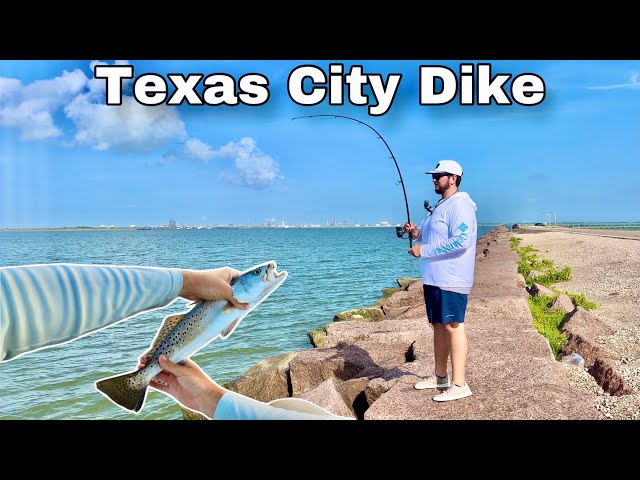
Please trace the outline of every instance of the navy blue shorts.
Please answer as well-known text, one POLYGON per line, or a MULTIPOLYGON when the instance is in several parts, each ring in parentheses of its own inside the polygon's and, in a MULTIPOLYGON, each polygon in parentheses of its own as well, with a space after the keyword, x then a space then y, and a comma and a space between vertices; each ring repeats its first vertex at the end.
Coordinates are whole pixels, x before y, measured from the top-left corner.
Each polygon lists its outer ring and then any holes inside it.
POLYGON ((442 290, 438 287, 429 285, 423 285, 425 303, 428 320, 432 324, 436 322, 445 325, 451 322, 456 322, 463 323, 464 321, 467 304, 468 295, 442 290))

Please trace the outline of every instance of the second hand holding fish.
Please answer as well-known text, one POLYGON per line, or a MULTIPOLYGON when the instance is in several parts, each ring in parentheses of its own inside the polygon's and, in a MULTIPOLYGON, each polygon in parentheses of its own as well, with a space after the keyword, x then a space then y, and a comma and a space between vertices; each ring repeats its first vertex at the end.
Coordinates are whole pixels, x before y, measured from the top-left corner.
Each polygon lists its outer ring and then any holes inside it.
MULTIPOLYGON (((185 360, 179 365, 172 362, 163 355, 159 357, 159 364, 164 370, 155 376, 150 386, 174 398, 179 404, 188 409, 201 413, 210 419, 212 419, 219 400, 226 391, 208 376, 196 363, 189 359, 185 360)), ((141 356, 138 369, 143 368, 148 362, 148 358, 141 356)))
MULTIPOLYGON (((256 266, 234 277, 229 286, 235 302, 224 300, 196 302, 190 311, 182 314, 166 316, 149 349, 143 356, 149 359, 142 369, 110 377, 96 382, 95 386, 100 392, 117 405, 129 411, 139 412, 143 407, 150 382, 164 369, 160 364, 160 357, 164 355, 173 362, 181 363, 213 340, 219 337, 224 339, 231 335, 242 319, 280 286, 287 276, 287 271, 277 272, 276 262, 270 261, 256 266), (239 304, 247 303, 247 307, 235 307, 239 304)), ((184 295, 195 295, 187 286, 184 295)))

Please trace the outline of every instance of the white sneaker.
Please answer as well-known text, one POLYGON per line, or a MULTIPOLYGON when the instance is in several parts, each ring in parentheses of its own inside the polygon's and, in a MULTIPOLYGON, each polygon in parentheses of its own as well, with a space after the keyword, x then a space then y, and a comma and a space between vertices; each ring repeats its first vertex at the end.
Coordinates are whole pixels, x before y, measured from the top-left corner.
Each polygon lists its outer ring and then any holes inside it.
POLYGON ((448 376, 441 378, 436 375, 433 375, 422 381, 415 384, 414 388, 419 390, 423 389, 436 388, 446 388, 450 386, 450 380, 448 376))
POLYGON ((433 400, 441 402, 460 399, 473 395, 471 389, 465 381, 465 385, 461 387, 452 383, 448 389, 441 393, 433 397, 433 400))

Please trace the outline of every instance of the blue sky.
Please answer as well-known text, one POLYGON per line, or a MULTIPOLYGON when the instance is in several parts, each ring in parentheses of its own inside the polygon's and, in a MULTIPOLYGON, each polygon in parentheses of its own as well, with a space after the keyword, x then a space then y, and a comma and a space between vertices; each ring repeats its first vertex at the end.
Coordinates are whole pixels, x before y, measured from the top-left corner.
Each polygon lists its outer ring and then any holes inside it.
MULTIPOLYGON (((346 115, 368 123, 382 135, 398 161, 407 193, 412 221, 424 218, 423 200, 438 201, 426 171, 442 159, 456 159, 465 171, 462 187, 478 203, 478 220, 483 223, 544 222, 544 212, 556 212, 558 221, 640 221, 640 191, 637 187, 640 167, 640 61, 445 60, 335 60, 146 61, 142 60, 0 61, 0 228, 118 225, 164 225, 172 218, 184 225, 223 224, 263 224, 268 217, 291 224, 325 224, 329 220, 352 223, 405 222, 406 208, 396 169, 384 143, 367 127, 348 120, 331 118, 290 119, 308 115, 346 115), (106 105, 104 80, 94 78, 93 65, 133 65, 135 77, 153 72, 167 79, 167 74, 225 74, 237 85, 245 74, 259 74, 268 79, 269 98, 263 105, 143 105, 133 97, 132 80, 125 80, 121 106, 106 105), (545 81, 545 99, 534 106, 460 105, 458 95, 447 105, 420 105, 420 66, 447 66, 460 77, 460 65, 490 63, 492 74, 535 74, 545 81), (370 107, 376 104, 371 88, 362 89, 370 105, 350 105, 348 89, 344 86, 345 105, 299 105, 289 96, 289 73, 306 64, 328 75, 330 63, 343 63, 345 73, 358 64, 366 75, 402 74, 394 99, 384 114, 370 115, 370 107)), ((202 81, 195 90, 202 96, 202 81)))

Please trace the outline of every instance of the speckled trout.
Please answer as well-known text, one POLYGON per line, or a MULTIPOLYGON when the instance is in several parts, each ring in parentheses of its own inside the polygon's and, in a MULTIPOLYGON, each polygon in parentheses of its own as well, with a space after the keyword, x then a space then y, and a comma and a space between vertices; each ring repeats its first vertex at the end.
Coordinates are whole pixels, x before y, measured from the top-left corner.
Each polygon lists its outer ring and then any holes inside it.
POLYGON ((117 405, 129 411, 139 412, 143 408, 150 382, 162 370, 158 362, 160 355, 165 355, 172 361, 176 363, 182 362, 217 338, 225 339, 230 336, 244 317, 261 303, 283 283, 287 276, 287 271, 278 272, 276 261, 270 261, 255 266, 243 272, 232 280, 231 284, 234 298, 249 305, 246 310, 239 309, 226 300, 196 302, 188 312, 167 316, 157 332, 148 351, 143 354, 148 360, 145 366, 139 370, 117 375, 97 381, 94 385, 100 392, 117 405))

